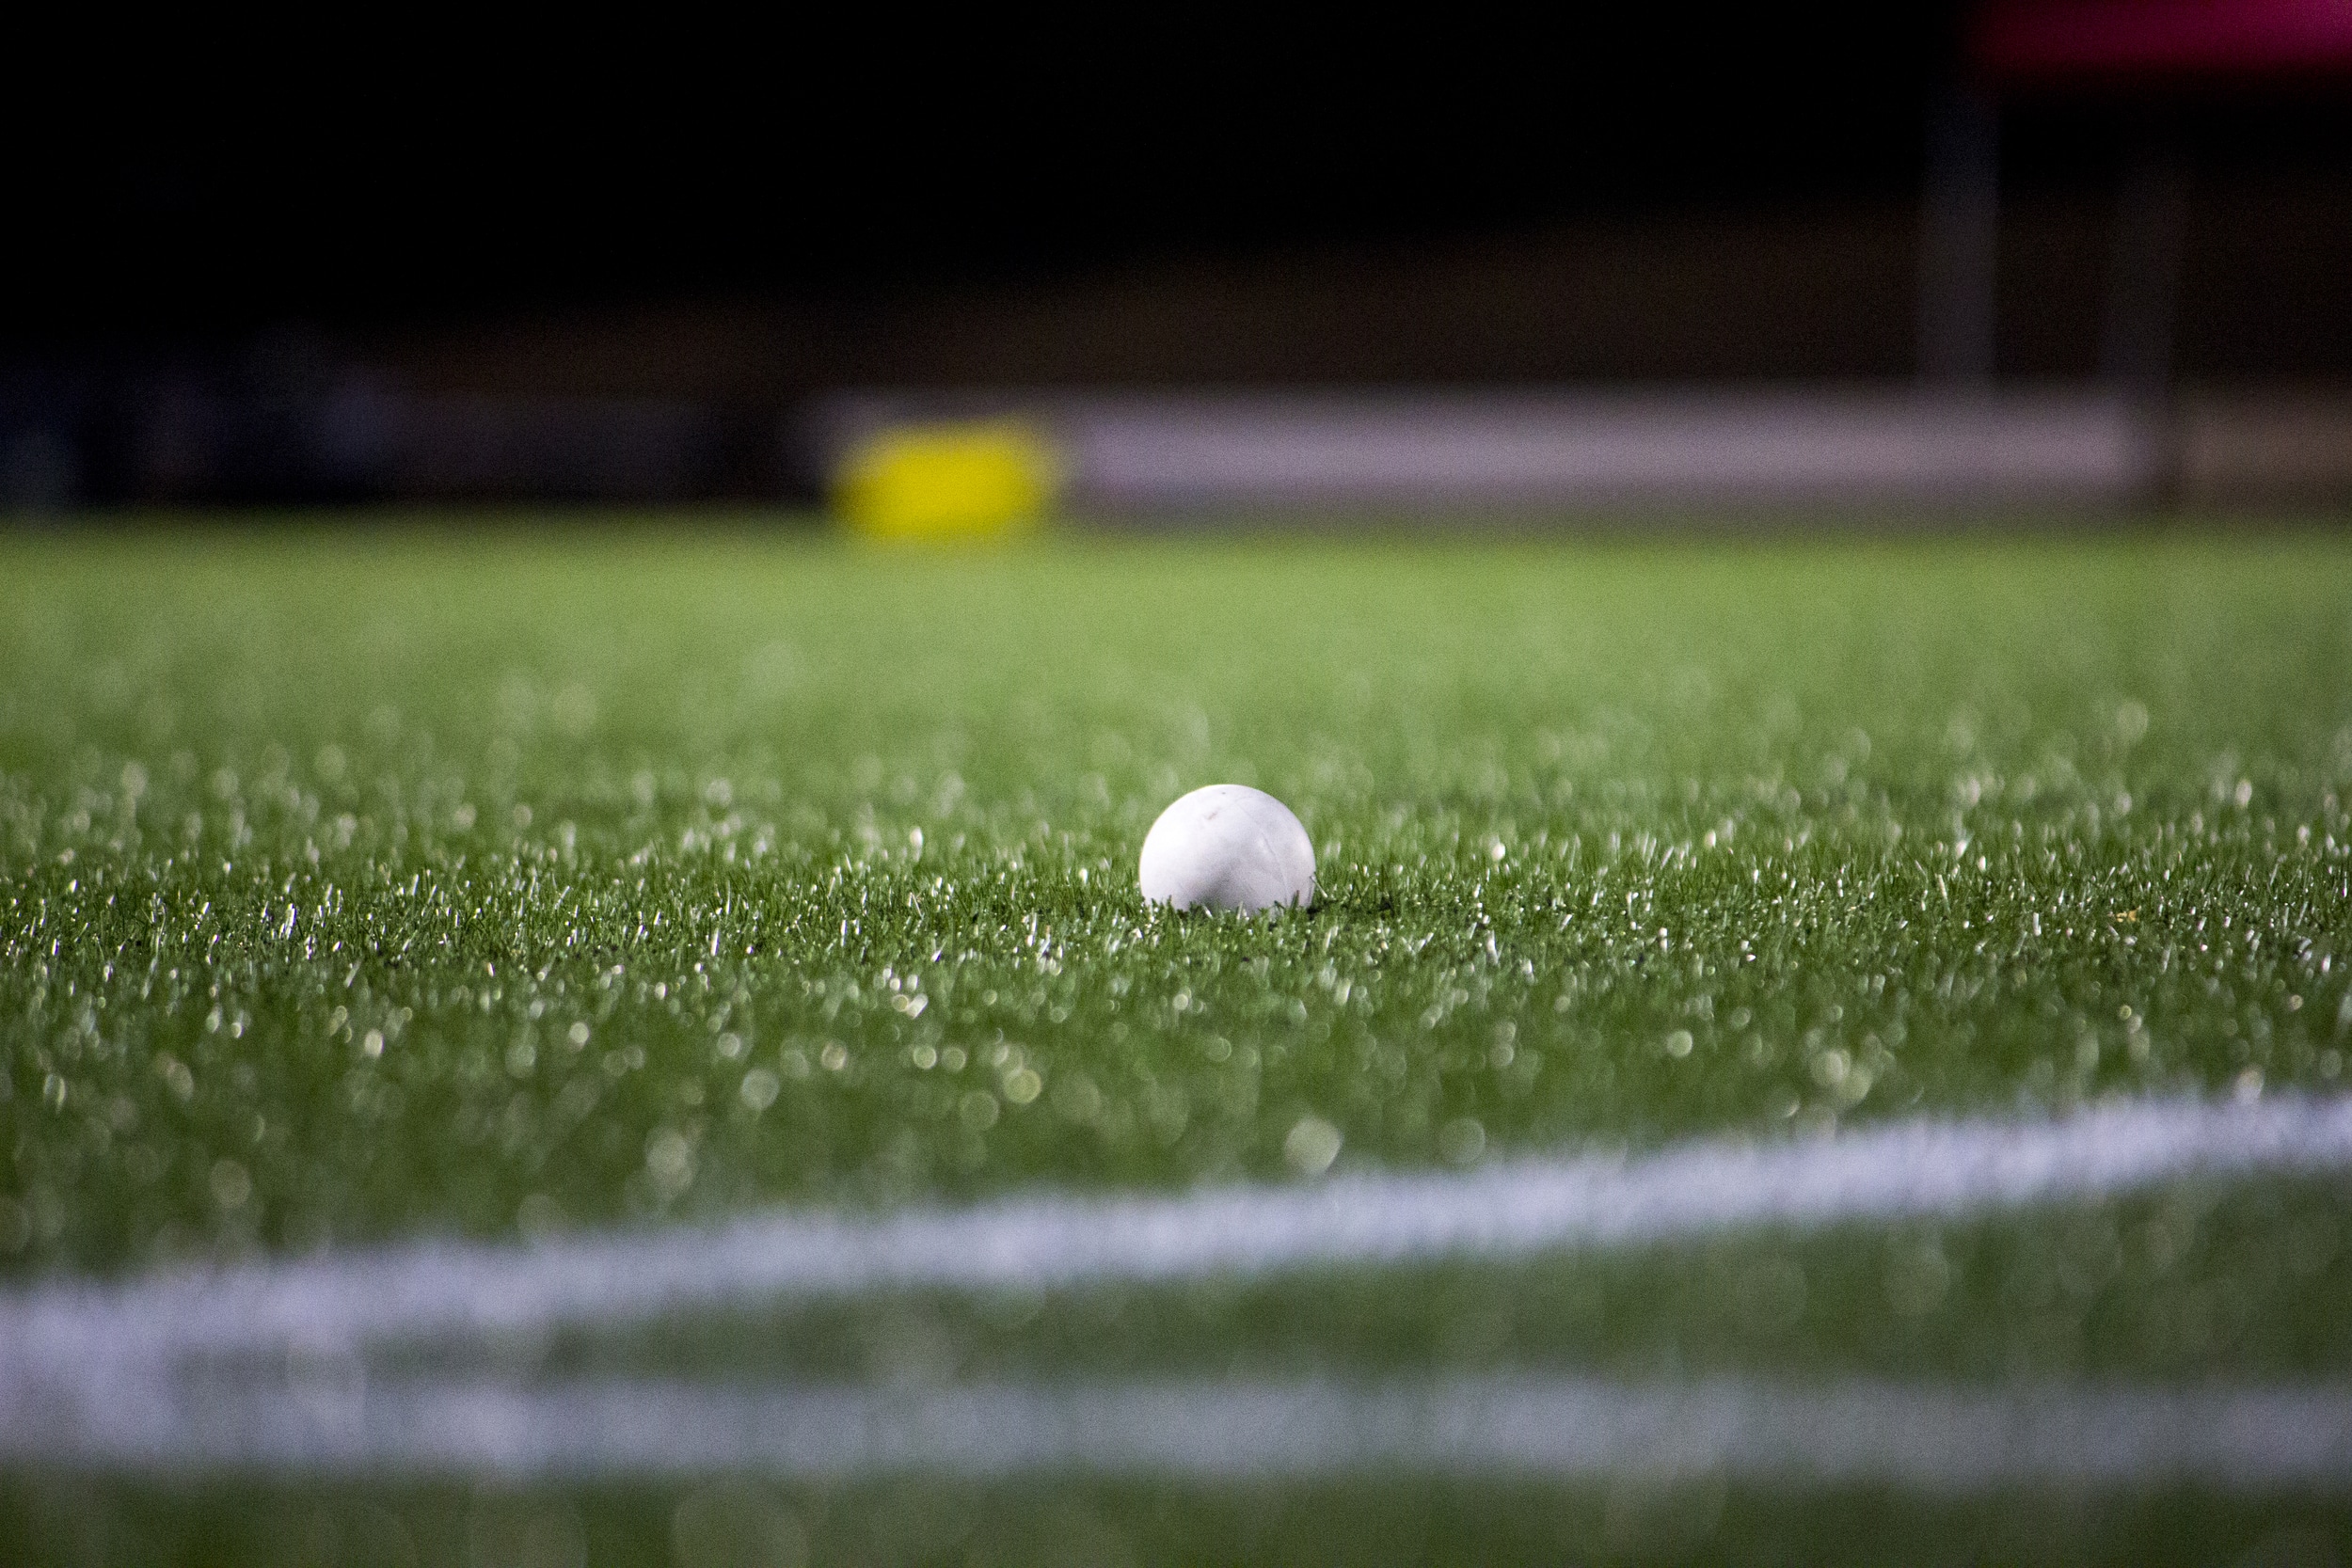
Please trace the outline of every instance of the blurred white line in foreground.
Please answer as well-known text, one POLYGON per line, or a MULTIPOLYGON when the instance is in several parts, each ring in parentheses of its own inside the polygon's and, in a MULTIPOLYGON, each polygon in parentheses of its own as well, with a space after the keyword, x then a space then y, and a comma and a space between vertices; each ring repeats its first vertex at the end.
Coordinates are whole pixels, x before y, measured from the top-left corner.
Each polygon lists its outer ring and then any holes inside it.
POLYGON ((1212 1482, 1406 1473, 1484 1479, 1753 1479, 1779 1483, 1889 1484, 1928 1492, 2192 1483, 2236 1491, 2341 1487, 2352 1480, 2352 1387, 2015 1384, 1972 1386, 1850 1381, 1810 1385, 1739 1378, 1646 1385, 1538 1374, 1390 1383, 1207 1381, 970 1386, 885 1389, 613 1380, 534 1385, 493 1381, 368 1384, 341 1392, 270 1383, 120 1390, 127 1397, 72 1420, 0 1404, 0 1459, 178 1474, 222 1470, 314 1476, 474 1475, 529 1479, 660 1479, 739 1471, 819 1481, 921 1473, 984 1480, 1021 1476, 1152 1476, 1212 1482))
POLYGON ((1802 1229, 1925 1217, 1950 1219, 2037 1204, 2097 1200, 2185 1178, 2314 1174, 2352 1169, 2352 1100, 2278 1096, 2245 1103, 2175 1100, 2098 1103, 2052 1119, 1904 1119, 1811 1139, 1695 1138, 1657 1150, 1500 1160, 1470 1172, 1343 1172, 1316 1182, 1210 1187, 1171 1195, 1017 1195, 959 1208, 919 1206, 874 1215, 780 1212, 707 1227, 674 1226, 561 1237, 537 1245, 421 1242, 211 1269, 174 1269, 116 1284, 53 1280, 0 1295, 0 1411, 40 1371, 95 1384, 115 1365, 308 1346, 344 1350, 648 1323, 671 1316, 900 1290, 1031 1291, 1457 1259, 1500 1260, 1575 1249, 1633 1246, 1764 1227, 1802 1229))

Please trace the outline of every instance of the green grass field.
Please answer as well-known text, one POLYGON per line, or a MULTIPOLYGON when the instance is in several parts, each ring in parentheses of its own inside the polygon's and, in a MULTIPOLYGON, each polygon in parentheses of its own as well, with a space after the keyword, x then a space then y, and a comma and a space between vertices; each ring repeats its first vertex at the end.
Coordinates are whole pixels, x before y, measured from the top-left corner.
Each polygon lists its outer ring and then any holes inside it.
MULTIPOLYGON (((2088 1103, 2334 1097, 2352 1036, 2352 549, 2337 532, 1740 543, 1055 543, 1004 555, 868 552, 758 528, 473 531, 392 527, 0 538, 0 1279, 12 1291, 444 1236, 545 1248, 567 1237, 787 1208, 865 1214, 1036 1193, 1152 1193, 1477 1167, 1597 1145, 1643 1152, 1730 1134, 1798 1144, 1920 1117, 2050 1118, 2088 1103), (1149 911, 1134 884, 1145 828, 1184 789, 1254 783, 1292 804, 1318 846, 1318 907, 1262 921, 1149 911)), ((508 1370, 930 1386, 1091 1377, 1359 1379, 1547 1370, 1638 1379, 2336 1385, 2352 1373, 2352 1180, 2328 1174, 2172 1183, 2110 1199, 1540 1256, 992 1296, 921 1290, 566 1334, 502 1355, 508 1370)), ((1230 1487, 1028 1476, 1012 1487, 889 1475, 720 1495, 696 1479, 494 1489, 443 1475, 357 1481, 15 1465, 0 1491, 0 1555, 18 1560, 691 1560, 705 1513, 769 1509, 768 1560, 1642 1558, 2229 1560, 2262 1543, 2326 1541, 2352 1517, 2331 1488, 1809 1489, 1732 1475, 1654 1490, 1462 1475, 1230 1487)))

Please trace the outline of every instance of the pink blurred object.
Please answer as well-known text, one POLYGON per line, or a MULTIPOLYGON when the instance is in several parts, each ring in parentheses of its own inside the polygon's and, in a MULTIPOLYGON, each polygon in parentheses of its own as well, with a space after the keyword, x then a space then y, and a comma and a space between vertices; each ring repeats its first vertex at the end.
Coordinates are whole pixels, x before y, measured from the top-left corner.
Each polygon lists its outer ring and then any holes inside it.
POLYGON ((1976 67, 1996 81, 2199 79, 2352 75, 2352 0, 1995 0, 1978 10, 1970 32, 1969 54, 1976 67))

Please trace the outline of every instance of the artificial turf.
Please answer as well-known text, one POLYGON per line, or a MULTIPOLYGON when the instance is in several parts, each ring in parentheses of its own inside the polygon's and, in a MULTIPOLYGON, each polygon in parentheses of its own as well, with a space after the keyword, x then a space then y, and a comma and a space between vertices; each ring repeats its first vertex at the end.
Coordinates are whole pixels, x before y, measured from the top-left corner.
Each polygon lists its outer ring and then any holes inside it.
POLYGON ((2324 1088, 2343 1070, 2352 739, 2352 554, 2329 538, 1694 548, 1108 546, 940 559, 737 534, 294 533, 8 543, 0 568, 0 974, 10 1267, 115 1266, 163 1252, 714 1211, 757 1199, 875 1201, 1034 1182, 1164 1184, 1284 1172, 1286 1137, 1308 1116, 1340 1132, 1339 1162, 1427 1163, 1571 1140, 2165 1089, 2324 1088), (1269 922, 1153 914, 1134 888, 1142 829, 1181 790, 1220 779, 1261 784, 1294 804, 1318 844, 1320 907, 1269 922))
MULTIPOLYGON (((2352 546, 2325 531, 1642 544, 1048 541, 1007 554, 867 551, 753 524, 565 531, 508 526, 173 531, 0 539, 0 1275, 21 1278, 437 1232, 492 1237, 721 1214, 770 1202, 879 1207, 1020 1188, 1124 1189, 1470 1162, 1593 1141, 1645 1145, 1708 1130, 1803 1135, 1894 1114, 2045 1111, 2103 1096, 2335 1093, 2352 1040, 2352 546), (1270 919, 1174 915, 1141 904, 1134 859, 1152 816, 1184 789, 1255 783, 1294 806, 1317 845, 1318 906, 1270 919)), ((2352 1196, 2325 1181, 2172 1195, 1958 1227, 1725 1242, 1613 1260, 1085 1299, 1037 1318, 930 1301, 561 1353, 879 1375, 910 1345, 960 1370, 1570 1364, 1674 1371, 1741 1365, 1903 1374, 2341 1375, 2352 1196)))

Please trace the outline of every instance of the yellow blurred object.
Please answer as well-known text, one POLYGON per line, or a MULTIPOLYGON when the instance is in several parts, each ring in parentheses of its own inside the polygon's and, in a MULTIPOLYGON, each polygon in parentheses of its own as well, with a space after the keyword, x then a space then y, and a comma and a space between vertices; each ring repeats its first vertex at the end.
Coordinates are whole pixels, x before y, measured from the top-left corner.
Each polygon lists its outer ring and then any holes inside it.
POLYGON ((1030 426, 998 421, 896 427, 868 437, 852 450, 834 475, 834 501, 840 515, 856 531, 877 538, 917 541, 986 540, 1005 537, 1035 525, 1048 509, 1061 486, 1062 465, 1054 447, 1030 426))

